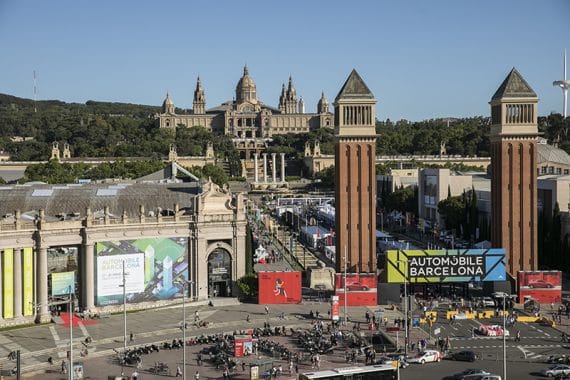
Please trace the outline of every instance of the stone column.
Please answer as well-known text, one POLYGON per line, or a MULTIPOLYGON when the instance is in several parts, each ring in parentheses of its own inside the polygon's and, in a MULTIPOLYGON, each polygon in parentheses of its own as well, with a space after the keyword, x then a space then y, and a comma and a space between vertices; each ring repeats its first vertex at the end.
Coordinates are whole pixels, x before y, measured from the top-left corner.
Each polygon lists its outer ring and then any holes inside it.
POLYGON ((272 175, 273 183, 276 183, 277 164, 276 159, 276 153, 272 153, 272 175))
POLYGON ((37 260, 36 277, 37 296, 36 297, 36 308, 37 312, 36 319, 39 323, 49 322, 51 320, 48 308, 48 285, 47 287, 48 279, 47 254, 47 247, 39 247, 38 250, 37 260))
POLYGON ((13 287, 14 295, 14 318, 18 319, 22 317, 22 303, 23 299, 22 290, 22 248, 14 248, 13 274, 14 283, 13 287))
POLYGON ((281 153, 281 182, 285 183, 285 153, 281 153))
POLYGON ((263 153, 264 169, 263 168, 264 176, 264 183, 267 183, 267 153, 263 153))
POLYGON ((258 154, 256 153, 254 153, 254 183, 257 183, 258 181, 258 154))
POLYGON ((95 309, 94 288, 95 284, 94 277, 94 243, 84 243, 82 247, 83 251, 83 271, 82 275, 83 281, 83 288, 84 292, 82 301, 82 305, 84 309, 90 311, 95 309))

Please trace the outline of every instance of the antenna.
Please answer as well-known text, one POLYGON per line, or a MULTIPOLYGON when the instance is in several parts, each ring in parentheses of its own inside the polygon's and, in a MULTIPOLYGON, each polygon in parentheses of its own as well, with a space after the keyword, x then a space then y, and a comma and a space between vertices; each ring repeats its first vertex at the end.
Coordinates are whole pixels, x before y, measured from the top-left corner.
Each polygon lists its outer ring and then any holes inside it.
POLYGON ((564 62, 563 73, 564 75, 563 80, 558 80, 553 82, 553 85, 561 88, 563 92, 563 117, 566 118, 567 116, 567 99, 568 91, 570 88, 570 80, 567 80, 566 55, 566 48, 564 51, 564 57, 563 64, 564 62))
POLYGON ((37 91, 36 74, 36 70, 33 70, 33 84, 34 102, 34 113, 38 112, 37 111, 36 100, 37 102, 37 91))

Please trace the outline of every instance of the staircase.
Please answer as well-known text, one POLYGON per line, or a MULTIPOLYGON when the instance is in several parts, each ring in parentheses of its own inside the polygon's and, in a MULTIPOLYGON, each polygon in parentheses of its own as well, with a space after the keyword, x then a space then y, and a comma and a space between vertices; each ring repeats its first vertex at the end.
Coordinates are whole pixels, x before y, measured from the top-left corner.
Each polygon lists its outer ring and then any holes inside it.
POLYGON ((285 248, 286 252, 291 253, 294 258, 304 270, 314 268, 319 268, 318 264, 319 260, 312 252, 307 249, 298 241, 294 238, 292 252, 291 252, 290 237, 291 236, 288 231, 281 230, 278 234, 278 238, 281 245, 285 248))

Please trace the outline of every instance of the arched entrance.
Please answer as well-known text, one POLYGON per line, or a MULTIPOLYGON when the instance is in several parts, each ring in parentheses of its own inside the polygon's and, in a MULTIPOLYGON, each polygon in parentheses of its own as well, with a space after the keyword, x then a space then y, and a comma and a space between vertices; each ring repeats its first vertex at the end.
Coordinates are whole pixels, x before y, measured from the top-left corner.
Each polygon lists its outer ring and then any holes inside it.
POLYGON ((232 261, 229 252, 223 248, 218 247, 211 252, 208 257, 208 294, 212 297, 232 297, 232 261))

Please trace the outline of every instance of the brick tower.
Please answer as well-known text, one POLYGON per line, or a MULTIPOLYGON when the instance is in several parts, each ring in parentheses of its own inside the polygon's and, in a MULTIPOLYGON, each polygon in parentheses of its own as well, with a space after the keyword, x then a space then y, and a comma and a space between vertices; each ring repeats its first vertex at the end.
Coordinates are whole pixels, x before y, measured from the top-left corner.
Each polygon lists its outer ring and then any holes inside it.
POLYGON ((356 273, 376 273, 376 209, 375 205, 376 197, 375 163, 376 153, 375 111, 376 99, 357 72, 353 70, 342 87, 334 102, 335 114, 335 196, 336 218, 336 271, 345 271, 345 253, 346 255, 346 271, 356 273))
POLYGON ((491 184, 492 224, 491 235, 493 247, 506 249, 506 272, 515 280, 519 270, 537 270, 537 150, 536 143, 538 134, 537 119, 537 111, 538 97, 514 67, 490 100, 492 125, 490 133, 491 149, 491 165, 492 177, 491 184))

